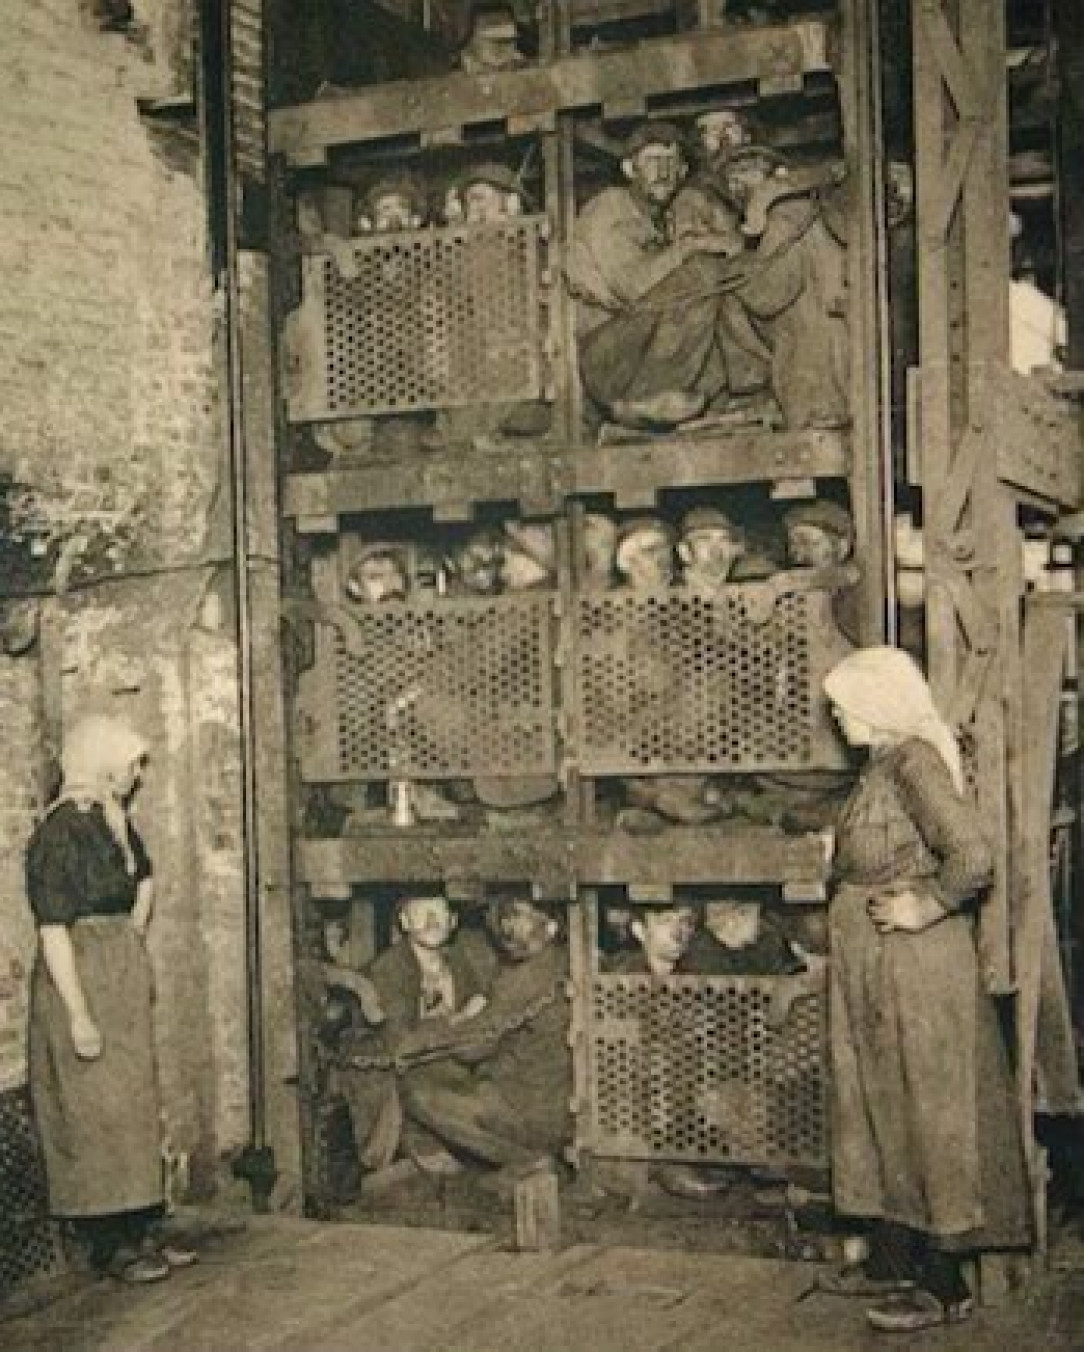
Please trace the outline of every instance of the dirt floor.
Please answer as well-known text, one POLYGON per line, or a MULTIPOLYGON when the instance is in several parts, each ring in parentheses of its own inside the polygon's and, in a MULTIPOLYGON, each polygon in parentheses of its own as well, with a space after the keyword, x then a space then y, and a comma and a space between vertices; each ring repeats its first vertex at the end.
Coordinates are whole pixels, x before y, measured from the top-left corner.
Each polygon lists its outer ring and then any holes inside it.
POLYGON ((70 1275, 28 1292, 0 1312, 0 1348, 7 1352, 724 1352, 864 1352, 877 1347, 928 1349, 938 1352, 1084 1352, 1084 1237, 1063 1233, 1048 1269, 1026 1288, 980 1309, 969 1324, 906 1338, 874 1334, 865 1326, 862 1303, 820 1294, 801 1299, 822 1267, 815 1263, 719 1252, 578 1242, 547 1253, 513 1253, 498 1236, 388 1225, 306 1221, 279 1217, 225 1218, 202 1213, 184 1218, 181 1228, 201 1249, 201 1263, 157 1285, 140 1288, 70 1275))

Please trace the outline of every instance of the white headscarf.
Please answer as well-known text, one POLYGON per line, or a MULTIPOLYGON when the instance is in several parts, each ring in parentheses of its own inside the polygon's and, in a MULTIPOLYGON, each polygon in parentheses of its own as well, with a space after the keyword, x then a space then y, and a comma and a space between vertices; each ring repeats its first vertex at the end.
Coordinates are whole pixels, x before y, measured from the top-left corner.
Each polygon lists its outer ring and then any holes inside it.
POLYGON ((828 674, 823 683, 826 695, 838 707, 896 740, 916 737, 926 741, 938 751, 948 770, 958 793, 964 794, 965 783, 959 746, 956 737, 936 706, 927 681, 910 655, 895 647, 873 646, 855 650, 837 664, 828 674))
POLYGON ((135 873, 136 863, 130 842, 125 804, 116 797, 114 782, 117 777, 123 776, 132 764, 147 754, 147 743, 125 722, 116 716, 92 715, 80 719, 66 732, 61 758, 63 787, 57 802, 72 801, 85 810, 92 804, 100 805, 109 828, 124 854, 127 871, 130 875, 135 873))

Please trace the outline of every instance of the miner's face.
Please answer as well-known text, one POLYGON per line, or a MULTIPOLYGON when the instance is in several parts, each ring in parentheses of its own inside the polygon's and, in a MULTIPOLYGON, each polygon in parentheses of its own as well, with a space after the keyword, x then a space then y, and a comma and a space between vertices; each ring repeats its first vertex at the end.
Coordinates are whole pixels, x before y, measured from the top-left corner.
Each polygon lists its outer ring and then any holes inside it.
POLYGON ((408 195, 400 192, 390 192, 382 195, 374 202, 372 212, 372 228, 377 233, 398 231, 416 228, 420 224, 420 220, 408 195))
POLYGON ((464 217, 468 224, 485 224, 501 221, 516 213, 513 204, 516 199, 514 195, 488 182, 474 182, 467 186, 463 194, 464 217))
POLYGON ((758 938, 760 919, 760 909, 759 904, 741 901, 720 900, 709 902, 706 907, 706 925, 713 937, 727 948, 736 949, 748 947, 758 938))
POLYGON ((749 143, 751 138, 748 130, 738 115, 731 111, 719 111, 702 116, 697 122, 697 131, 702 148, 710 157, 740 147, 749 143))
POLYGON ((618 550, 617 565, 622 575, 631 586, 640 589, 646 589, 669 586, 673 579, 673 555, 670 541, 665 535, 652 531, 644 531, 627 537, 618 550))
POLYGON ((669 909, 646 912, 641 919, 633 921, 632 932, 640 943, 649 962, 655 961, 661 964, 674 964, 684 956, 696 930, 696 913, 689 907, 674 907, 669 909))
POLYGON ((500 590, 503 550, 499 542, 485 537, 475 537, 463 546, 456 559, 456 570, 462 585, 469 592, 481 595, 494 594, 500 590))
POLYGON ((747 204, 755 190, 768 180, 773 173, 769 163, 758 160, 748 160, 730 166, 726 172, 726 181, 729 192, 739 204, 747 204))
POLYGON ((695 531, 681 541, 681 553, 683 562, 687 571, 712 581, 725 581, 734 565, 745 553, 744 542, 739 533, 720 527, 716 529, 703 529, 695 531))
POLYGON ((324 234, 324 226, 321 208, 318 198, 312 193, 302 193, 297 200, 297 219, 299 235, 306 239, 317 239, 324 234))
POLYGON ((499 902, 494 919, 495 937, 503 952, 514 961, 521 961, 542 951, 551 941, 556 933, 556 924, 545 912, 525 899, 499 902))
POLYGON ((471 34, 469 45, 479 62, 487 67, 497 69, 517 62, 519 58, 517 47, 517 32, 512 12, 502 12, 476 21, 471 34))
POLYGON ((518 592, 530 590, 545 586, 551 581, 551 573, 541 562, 512 545, 506 545, 501 563, 501 578, 505 591, 518 592))
POLYGON ((347 586, 347 590, 352 599, 366 603, 376 604, 405 599, 407 592, 407 577, 401 565, 392 555, 376 554, 361 560, 352 570, 347 586))
POLYGON ((333 962, 345 961, 348 955, 348 950, 350 939, 349 921, 345 918, 336 917, 324 921, 323 932, 324 947, 329 959, 333 962))
POLYGON ((431 949, 440 948, 448 942, 455 928, 455 919, 448 901, 442 896, 412 898, 404 902, 400 910, 400 925, 405 935, 418 946, 431 949))
POLYGON ((589 580, 600 581, 609 580, 613 571, 616 543, 616 528, 613 522, 603 516, 589 515, 584 518, 584 561, 589 580))
POLYGON ((790 562, 798 568, 828 568, 836 566, 845 561, 848 551, 847 541, 835 533, 809 523, 800 523, 787 527, 787 551, 790 562))
POLYGON ((648 144, 624 161, 624 169, 627 177, 644 198, 658 206, 666 206, 674 197, 685 175, 687 166, 683 153, 678 146, 670 144, 648 144))

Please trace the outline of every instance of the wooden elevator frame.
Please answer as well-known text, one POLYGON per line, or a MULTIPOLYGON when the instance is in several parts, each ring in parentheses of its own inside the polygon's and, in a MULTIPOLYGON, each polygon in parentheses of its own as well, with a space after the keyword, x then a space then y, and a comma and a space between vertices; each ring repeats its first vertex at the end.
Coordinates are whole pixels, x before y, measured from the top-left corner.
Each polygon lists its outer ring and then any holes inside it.
POLYGON ((923 493, 926 550, 928 663, 935 694, 965 738, 982 813, 996 846, 996 880, 980 924, 980 958, 987 989, 1012 1000, 1020 1106, 1041 1244, 1045 1164, 1033 1133, 1033 1111, 1074 1112, 1081 1108, 1069 1009, 1058 965, 1050 892, 1048 856, 1058 697, 1067 635, 1064 612, 1024 594, 1018 514, 1024 505, 1051 519, 1078 502, 1079 427, 1076 417, 1031 379, 1010 371, 1009 176, 1005 8, 1003 0, 913 0, 912 13, 919 345, 919 367, 910 374, 909 478, 923 493))

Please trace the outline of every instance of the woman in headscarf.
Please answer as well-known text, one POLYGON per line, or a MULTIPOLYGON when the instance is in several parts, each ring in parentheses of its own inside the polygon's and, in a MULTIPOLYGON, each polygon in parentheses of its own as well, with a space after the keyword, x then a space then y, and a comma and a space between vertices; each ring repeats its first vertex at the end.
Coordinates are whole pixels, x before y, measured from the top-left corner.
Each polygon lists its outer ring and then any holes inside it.
POLYGON ((154 899, 151 863, 126 810, 137 789, 146 755, 145 743, 119 718, 87 717, 70 728, 62 754, 63 787, 29 841, 26 863, 27 893, 40 938, 32 982, 30 1029, 30 1086, 46 1167, 52 1214, 69 1222, 93 1265, 132 1282, 155 1281, 195 1259, 189 1251, 155 1244, 155 1223, 162 1213, 163 1185, 158 1092, 152 1028, 152 974, 144 940, 154 899))
POLYGON ((834 893, 831 908, 830 1044, 832 1065, 832 1167, 837 1212, 872 1223, 868 1258, 861 1267, 844 1272, 837 1292, 885 1297, 867 1312, 877 1329, 907 1331, 967 1319, 973 1303, 960 1266, 963 1254, 1029 1242, 1027 1190, 1011 1077, 993 1000, 982 988, 974 936, 975 909, 992 873, 992 854, 967 793, 958 744, 912 658, 896 648, 873 647, 854 651, 832 668, 823 685, 843 734, 852 747, 868 749, 869 759, 838 822, 834 893))

